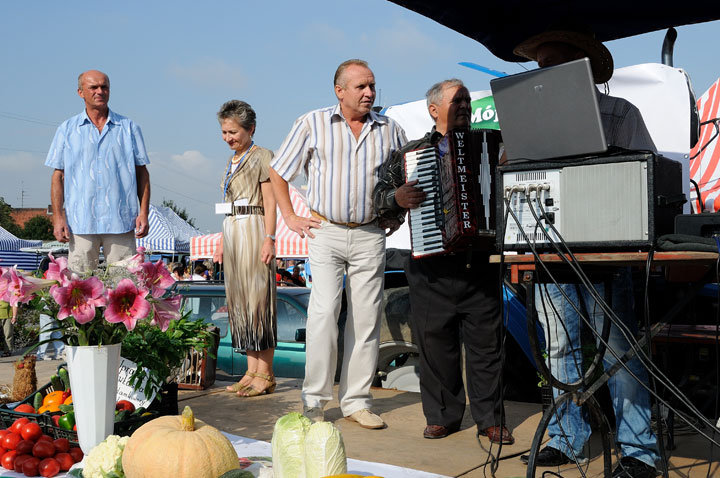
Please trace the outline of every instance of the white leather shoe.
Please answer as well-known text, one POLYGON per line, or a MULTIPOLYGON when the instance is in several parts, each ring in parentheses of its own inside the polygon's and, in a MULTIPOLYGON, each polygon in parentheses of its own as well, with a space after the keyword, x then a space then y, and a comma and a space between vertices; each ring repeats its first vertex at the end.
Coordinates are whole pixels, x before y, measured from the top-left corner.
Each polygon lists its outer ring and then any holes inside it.
POLYGON ((345 417, 346 419, 357 422, 360 426, 365 428, 372 429, 380 429, 386 426, 385 422, 379 416, 368 409, 362 409, 350 415, 345 417))

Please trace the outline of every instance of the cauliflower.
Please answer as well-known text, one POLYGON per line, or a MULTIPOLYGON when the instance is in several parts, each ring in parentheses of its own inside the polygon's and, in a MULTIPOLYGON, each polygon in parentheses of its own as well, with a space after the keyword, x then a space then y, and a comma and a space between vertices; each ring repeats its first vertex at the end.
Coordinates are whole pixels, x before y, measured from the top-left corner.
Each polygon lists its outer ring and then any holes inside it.
POLYGON ((83 478, 125 478, 122 467, 122 457, 123 451, 130 437, 121 437, 114 435, 109 435, 107 439, 99 444, 90 451, 89 455, 85 457, 82 473, 83 478))

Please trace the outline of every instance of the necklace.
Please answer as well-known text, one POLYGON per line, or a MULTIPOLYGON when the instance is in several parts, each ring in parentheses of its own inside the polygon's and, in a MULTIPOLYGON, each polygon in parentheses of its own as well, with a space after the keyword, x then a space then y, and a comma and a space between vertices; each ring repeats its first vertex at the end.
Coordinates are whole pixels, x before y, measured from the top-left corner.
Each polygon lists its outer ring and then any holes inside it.
POLYGON ((241 162, 245 155, 253 148, 254 144, 252 141, 248 149, 244 152, 242 156, 241 156, 239 152, 236 152, 231 160, 232 163, 235 164, 241 162))

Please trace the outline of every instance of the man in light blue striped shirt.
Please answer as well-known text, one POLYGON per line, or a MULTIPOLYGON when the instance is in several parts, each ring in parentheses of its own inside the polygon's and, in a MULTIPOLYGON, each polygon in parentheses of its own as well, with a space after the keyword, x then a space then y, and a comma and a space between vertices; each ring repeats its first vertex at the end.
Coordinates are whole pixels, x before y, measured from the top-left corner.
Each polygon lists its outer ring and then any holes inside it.
POLYGON ((306 330, 306 370, 302 396, 305 415, 314 420, 323 420, 323 408, 331 398, 337 353, 338 315, 340 310, 344 275, 348 306, 344 340, 344 354, 339 386, 339 403, 344 416, 366 428, 383 428, 385 424, 381 418, 370 411, 372 400, 370 388, 377 363, 385 256, 385 229, 392 231, 400 224, 378 223, 373 207, 372 195, 377 179, 380 165, 406 142, 404 131, 394 120, 371 111, 375 96, 375 78, 367 63, 361 60, 348 60, 340 65, 335 73, 334 88, 339 101, 337 105, 312 111, 299 118, 271 162, 271 181, 283 217, 289 228, 303 237, 308 235, 309 257, 313 278, 306 330), (312 216, 304 219, 295 215, 289 195, 287 184, 303 170, 308 180, 308 203, 312 216))
POLYGON ((147 236, 150 193, 149 175, 146 166, 149 162, 140 128, 133 121, 110 110, 108 106, 110 87, 108 75, 91 69, 78 77, 78 95, 83 98, 85 105, 84 111, 62 123, 58 129, 49 150, 45 165, 54 169, 51 184, 51 198, 53 214, 54 234, 57 240, 69 243, 69 267, 79 272, 97 268, 99 249, 103 247, 107 263, 113 263, 135 254, 135 238, 147 236))

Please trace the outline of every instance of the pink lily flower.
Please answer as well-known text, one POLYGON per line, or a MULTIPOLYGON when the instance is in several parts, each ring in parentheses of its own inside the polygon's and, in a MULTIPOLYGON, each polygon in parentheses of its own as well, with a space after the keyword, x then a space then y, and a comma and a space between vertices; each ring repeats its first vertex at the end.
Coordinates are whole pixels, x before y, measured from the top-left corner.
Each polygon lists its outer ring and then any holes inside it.
POLYGON ((140 265, 140 270, 135 273, 141 283, 150 290, 153 297, 158 298, 165 294, 165 290, 175 282, 162 260, 159 260, 155 263, 145 262, 140 265))
POLYGON ((0 277, 0 299, 8 302, 11 306, 15 306, 19 303, 27 303, 34 298, 36 292, 54 283, 55 282, 42 279, 26 276, 18 271, 16 267, 5 270, 0 277))
POLYGON ((85 280, 73 279, 65 287, 55 286, 51 288, 50 293, 60 307, 57 319, 62 320, 72 315, 80 325, 94 320, 96 307, 106 306, 107 300, 103 283, 96 277, 92 276, 85 280))
POLYGON ((145 260, 145 248, 141 246, 137 248, 137 253, 133 256, 125 261, 128 269, 131 273, 137 273, 141 271, 141 266, 145 260))
POLYGON ((62 287, 67 286, 71 279, 71 272, 68 268, 68 262, 67 257, 62 257, 55 259, 52 254, 48 254, 50 261, 46 275, 46 279, 57 281, 62 287))
POLYGON ((145 298, 149 291, 142 287, 137 288, 131 279, 122 279, 118 284, 115 290, 108 290, 108 296, 109 302, 105 312, 105 319, 111 323, 117 323, 122 322, 126 327, 128 331, 132 331, 135 327, 137 321, 146 317, 150 310, 150 304, 145 298))
POLYGON ((166 331, 171 320, 176 320, 180 318, 180 314, 181 296, 174 296, 165 299, 161 299, 153 302, 153 319, 149 324, 159 326, 162 331, 166 331))

